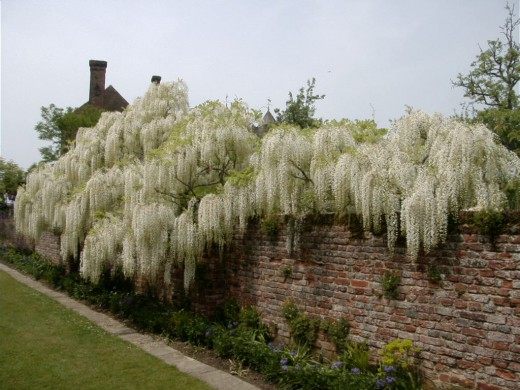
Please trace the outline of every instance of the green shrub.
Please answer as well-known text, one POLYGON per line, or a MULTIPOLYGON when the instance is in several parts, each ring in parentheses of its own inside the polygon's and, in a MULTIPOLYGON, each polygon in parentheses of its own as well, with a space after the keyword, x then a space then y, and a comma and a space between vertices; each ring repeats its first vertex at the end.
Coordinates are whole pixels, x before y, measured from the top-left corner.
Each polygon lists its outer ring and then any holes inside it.
POLYGON ((413 345, 413 341, 408 339, 395 339, 384 346, 381 352, 381 363, 386 366, 393 366, 408 369, 417 365, 417 356, 420 350, 413 345))
POLYGON ((492 244, 494 244, 497 236, 499 235, 502 230, 504 226, 504 214, 501 212, 493 210, 482 210, 474 213, 473 217, 473 221, 474 225, 478 228, 480 233, 489 237, 492 244))
POLYGON ((437 265, 433 264, 429 264, 427 270, 427 275, 429 280, 434 283, 438 284, 442 282, 442 274, 440 269, 437 265))
POLYGON ((364 372, 369 370, 370 365, 369 363, 370 359, 370 355, 368 345, 365 343, 361 343, 350 341, 346 344, 346 348, 341 356, 341 360, 345 365, 346 367, 353 368, 358 368, 364 372))
POLYGON ((381 351, 381 365, 379 371, 380 376, 385 375, 395 378, 394 388, 399 389, 413 390, 422 388, 420 373, 418 367, 418 360, 419 348, 415 347, 412 341, 407 339, 395 339, 384 346, 381 351))
POLYGON ((322 329, 329 339, 332 341, 336 348, 336 351, 339 353, 343 352, 347 347, 347 343, 350 327, 349 322, 344 318, 342 318, 337 321, 326 321, 322 322, 322 329))
POLYGON ((292 339, 296 344, 310 348, 312 348, 317 338, 320 321, 317 319, 311 318, 299 310, 293 302, 287 301, 284 305, 282 311, 284 317, 287 321, 289 326, 292 339))
POLYGON ((272 240, 276 239, 277 236, 279 232, 280 222, 279 217, 275 215, 271 215, 264 218, 261 223, 261 230, 272 240))
POLYGON ((288 266, 284 266, 286 267, 283 267, 281 272, 284 279, 284 282, 289 278, 292 276, 292 267, 288 266))
POLYGON ((388 299, 398 299, 398 288, 401 280, 398 274, 387 271, 383 276, 381 280, 381 283, 383 291, 383 295, 388 299))
POLYGON ((167 325, 167 334, 171 337, 186 341, 196 345, 207 345, 208 332, 210 325, 208 321, 202 317, 186 311, 181 310, 171 314, 170 318, 167 325))
POLYGON ((238 323, 240 312, 240 307, 237 302, 233 299, 229 299, 217 307, 215 311, 215 321, 221 324, 227 325, 234 323, 238 323))

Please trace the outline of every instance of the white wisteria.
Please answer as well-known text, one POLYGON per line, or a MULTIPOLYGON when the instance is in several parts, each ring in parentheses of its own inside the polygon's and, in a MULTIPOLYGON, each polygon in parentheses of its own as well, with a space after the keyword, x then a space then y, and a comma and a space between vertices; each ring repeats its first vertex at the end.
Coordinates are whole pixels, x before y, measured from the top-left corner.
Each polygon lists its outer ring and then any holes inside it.
POLYGON ((146 94, 121 113, 104 113, 95 128, 78 130, 75 144, 58 161, 38 167, 28 175, 26 185, 19 190, 15 206, 16 230, 36 240, 45 230, 60 233, 63 262, 77 263, 83 276, 95 282, 104 270, 120 266, 127 277, 141 276, 152 282, 162 279, 169 284, 173 267, 184 267, 184 284, 187 289, 194 278, 197 261, 214 246, 222 250, 237 232, 244 233, 251 216, 287 215, 296 240, 302 220, 309 214, 333 212, 341 216, 353 213, 359 215, 366 230, 379 231, 386 226, 389 248, 393 249, 399 235, 406 236, 408 256, 416 259, 421 249, 427 251, 446 240, 448 218, 467 208, 502 209, 506 200, 503 189, 507 182, 520 177, 520 159, 497 143, 492 133, 482 125, 470 125, 437 115, 412 110, 395 122, 386 135, 371 121, 331 121, 316 129, 301 129, 289 126, 276 126, 260 140, 252 130, 252 124, 259 121, 259 114, 240 101, 225 105, 215 100, 189 109, 186 84, 180 82, 152 84, 146 94))

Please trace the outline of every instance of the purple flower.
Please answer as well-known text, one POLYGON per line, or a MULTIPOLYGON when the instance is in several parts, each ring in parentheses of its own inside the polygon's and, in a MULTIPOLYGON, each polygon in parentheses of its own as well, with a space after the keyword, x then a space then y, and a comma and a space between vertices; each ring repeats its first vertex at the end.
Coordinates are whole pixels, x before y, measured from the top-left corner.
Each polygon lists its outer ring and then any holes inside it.
POLYGON ((342 367, 343 366, 343 362, 339 361, 336 361, 332 363, 331 368, 336 369, 338 369, 342 367))
POLYGON ((288 364, 289 363, 287 358, 282 358, 280 361, 280 365, 283 366, 287 366, 288 364))
POLYGON ((395 367, 393 366, 384 366, 383 368, 386 373, 390 373, 395 371, 395 367))
POLYGON ((287 371, 288 370, 288 366, 286 365, 282 365, 281 367, 283 371, 287 371))
POLYGON ((291 352, 290 350, 290 354, 293 358, 294 357, 297 355, 297 352, 293 350, 291 352))
POLYGON ((378 379, 376 382, 376 389, 383 389, 386 385, 386 381, 382 379, 378 379))
POLYGON ((361 370, 359 368, 355 367, 351 369, 351 373, 356 375, 360 374, 361 370))
POLYGON ((395 377, 389 376, 386 378, 386 382, 389 384, 391 384, 395 382, 396 381, 395 377))

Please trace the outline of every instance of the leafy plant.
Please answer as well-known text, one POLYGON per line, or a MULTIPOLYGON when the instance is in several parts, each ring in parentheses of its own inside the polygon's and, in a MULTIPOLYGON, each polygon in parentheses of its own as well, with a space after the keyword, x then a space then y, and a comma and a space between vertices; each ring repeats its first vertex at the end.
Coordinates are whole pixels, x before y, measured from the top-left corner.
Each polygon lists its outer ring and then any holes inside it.
POLYGON ((406 339, 394 339, 383 347, 381 354, 381 363, 385 366, 390 366, 399 367, 403 369, 408 369, 417 366, 417 359, 420 349, 414 346, 412 340, 406 339))
POLYGON ((487 209, 489 210, 481 210, 474 213, 473 218, 473 222, 478 229, 481 234, 486 235, 490 238, 491 243, 495 242, 496 238, 500 233, 503 228, 504 224, 504 216, 502 212, 497 211, 487 209))
POLYGON ((277 122, 296 125, 303 129, 305 128, 316 127, 319 125, 320 121, 314 118, 315 108, 315 102, 319 100, 324 99, 325 95, 318 95, 314 93, 315 84, 316 80, 313 78, 307 81, 307 86, 305 90, 303 86, 294 98, 292 92, 289 92, 289 98, 286 102, 286 107, 284 111, 277 108, 273 111, 277 114, 277 122))
POLYGON ((270 240, 275 240, 279 232, 280 224, 279 218, 276 216, 272 215, 262 219, 261 226, 261 230, 268 236, 270 240))
POLYGON ((428 278, 431 282, 439 284, 441 282, 442 282, 443 277, 442 273, 440 269, 437 265, 433 264, 429 264, 427 268, 427 274, 428 278))
POLYGON ((291 336, 295 343, 308 348, 312 348, 317 338, 320 321, 317 319, 311 318, 299 310, 293 302, 287 301, 284 305, 282 311, 283 316, 287 320, 290 330, 291 336))
POLYGON ((383 295, 388 299, 398 299, 398 288, 400 284, 401 279, 398 274, 388 271, 384 273, 384 274, 381 280, 381 283, 383 291, 383 295))
POLYGON ((360 343, 352 341, 346 342, 346 347, 343 352, 341 356, 341 360, 347 367, 360 369, 362 371, 367 371, 369 368, 369 363, 370 357, 368 345, 365 343, 360 343))
POLYGON ((287 265, 282 268, 282 273, 281 271, 283 278, 284 276, 284 282, 289 278, 292 276, 292 267, 287 265))
POLYGON ((348 337, 350 329, 350 325, 347 319, 343 318, 336 321, 322 321, 321 327, 324 332, 328 337, 334 344, 338 353, 342 353, 347 348, 348 344, 348 337))

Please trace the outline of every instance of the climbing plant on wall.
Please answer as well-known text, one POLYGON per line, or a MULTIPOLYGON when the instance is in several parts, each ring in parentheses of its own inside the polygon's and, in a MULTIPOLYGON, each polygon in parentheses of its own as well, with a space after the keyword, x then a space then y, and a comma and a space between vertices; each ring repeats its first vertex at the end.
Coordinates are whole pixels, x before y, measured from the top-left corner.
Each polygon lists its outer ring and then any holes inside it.
POLYGON ((210 101, 189 109, 186 84, 181 82, 152 84, 147 93, 121 113, 103 113, 95 127, 79 130, 74 145, 57 162, 41 165, 29 174, 26 185, 19 190, 15 206, 16 230, 36 240, 45 229, 61 234, 61 252, 64 260, 75 259, 83 276, 95 282, 106 267, 120 266, 127 276, 141 275, 152 281, 161 279, 168 283, 173 266, 184 267, 186 289, 194 278, 196 262, 208 248, 214 245, 222 249, 236 232, 243 232, 250 217, 284 214, 297 223, 310 213, 334 212, 341 215, 352 213, 360 214, 365 230, 379 231, 385 225, 388 232, 388 245, 392 250, 399 234, 406 236, 408 254, 415 258, 421 248, 428 250, 445 240, 448 217, 457 215, 459 210, 473 207, 500 210, 507 204, 504 188, 508 181, 520 176, 520 159, 495 141, 493 134, 482 125, 470 125, 419 111, 411 111, 395 122, 387 134, 362 121, 330 121, 315 129, 302 129, 288 125, 275 126, 262 140, 253 133, 251 124, 259 120, 258 113, 241 101, 235 101, 228 107, 217 101, 210 101))

